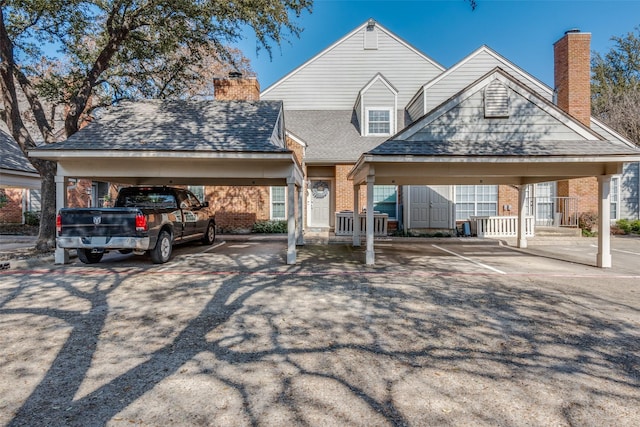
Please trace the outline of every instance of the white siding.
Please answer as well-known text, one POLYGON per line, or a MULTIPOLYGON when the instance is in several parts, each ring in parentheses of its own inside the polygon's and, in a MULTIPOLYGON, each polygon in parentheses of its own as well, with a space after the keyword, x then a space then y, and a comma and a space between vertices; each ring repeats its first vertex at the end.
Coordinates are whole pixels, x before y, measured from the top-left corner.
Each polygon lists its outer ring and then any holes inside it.
POLYGON ((534 82, 522 72, 508 63, 486 50, 480 50, 478 53, 462 63, 455 69, 428 88, 426 98, 426 112, 430 111, 496 67, 499 67, 526 85, 535 90, 542 96, 552 102, 552 93, 542 89, 541 85, 534 82))
POLYGON ((620 212, 619 217, 621 219, 640 219, 640 196, 639 192, 640 186, 640 163, 628 163, 624 165, 623 174, 620 179, 620 199, 619 208, 620 212))
POLYGON ((395 108, 395 95, 381 80, 377 80, 365 91, 363 92, 362 96, 364 99, 363 103, 365 108, 376 107, 382 107, 395 108))
POLYGON ((410 140, 431 141, 451 140, 460 141, 483 141, 487 142, 504 141, 553 141, 585 139, 574 131, 532 103, 515 92, 511 91, 510 96, 511 101, 509 118, 488 119, 484 117, 483 99, 482 91, 478 91, 457 106, 436 119, 423 129, 412 136, 410 140))
POLYGON ((424 104, 425 100, 424 90, 421 89, 411 104, 408 105, 407 108, 409 123, 406 125, 415 121, 421 117, 425 114, 424 108, 424 104))
POLYGON ((367 28, 363 27, 358 31, 352 34, 308 62, 263 92, 261 96, 262 100, 284 100, 285 110, 349 110, 353 108, 359 92, 377 73, 381 73, 398 91, 398 106, 404 106, 422 85, 431 80, 441 72, 440 68, 431 61, 385 31, 378 31, 378 50, 364 50, 363 33, 367 28))

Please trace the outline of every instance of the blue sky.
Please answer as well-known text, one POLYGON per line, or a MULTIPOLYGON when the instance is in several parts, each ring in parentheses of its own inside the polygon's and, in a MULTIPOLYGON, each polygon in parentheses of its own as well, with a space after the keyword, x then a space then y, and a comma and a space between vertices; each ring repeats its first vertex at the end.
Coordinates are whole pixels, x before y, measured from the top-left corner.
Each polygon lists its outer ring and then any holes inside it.
POLYGON ((566 30, 576 28, 592 34, 592 50, 604 54, 613 46, 612 37, 632 32, 640 23, 640 0, 606 1, 579 1, 479 0, 476 10, 472 11, 468 3, 462 0, 437 1, 433 0, 391 1, 315 0, 312 13, 306 13, 295 22, 304 29, 299 38, 291 37, 279 47, 274 45, 272 59, 263 49, 256 55, 255 40, 249 32, 245 40, 237 44, 250 59, 263 90, 372 17, 386 28, 445 67, 450 67, 482 45, 486 45, 550 86, 553 86, 553 43, 563 36, 566 30))

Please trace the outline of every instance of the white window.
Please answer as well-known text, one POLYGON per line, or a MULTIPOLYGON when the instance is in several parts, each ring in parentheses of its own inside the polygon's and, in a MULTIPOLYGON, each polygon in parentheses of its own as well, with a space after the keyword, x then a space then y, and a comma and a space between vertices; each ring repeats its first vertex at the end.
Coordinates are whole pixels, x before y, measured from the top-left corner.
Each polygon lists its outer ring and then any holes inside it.
POLYGON ((273 220, 282 220, 286 219, 286 187, 282 186, 273 186, 270 191, 271 195, 271 211, 270 218, 273 220))
POLYGON ((610 205, 611 209, 610 218, 612 220, 617 220, 621 218, 619 218, 620 212, 619 208, 620 194, 620 177, 611 177, 610 196, 610 205))
POLYGON ((388 214, 389 219, 396 219, 397 205, 397 187, 392 185, 374 185, 374 193, 373 197, 374 201, 374 211, 388 214))
POLYGON ((456 185, 456 204, 455 208, 456 212, 456 220, 466 220, 472 216, 492 216, 497 215, 498 197, 498 185, 456 185))
POLYGON ((367 135, 373 136, 380 135, 391 135, 394 130, 392 119, 392 109, 374 108, 370 108, 366 110, 366 129, 367 135))

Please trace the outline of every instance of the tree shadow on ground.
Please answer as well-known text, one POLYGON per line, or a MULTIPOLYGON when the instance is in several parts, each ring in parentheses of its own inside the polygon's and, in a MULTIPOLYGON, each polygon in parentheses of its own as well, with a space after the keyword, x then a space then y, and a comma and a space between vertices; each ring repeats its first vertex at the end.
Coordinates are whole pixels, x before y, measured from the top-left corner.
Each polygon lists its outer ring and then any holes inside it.
POLYGON ((9 426, 66 425, 99 426, 126 419, 134 423, 208 424, 231 417, 236 425, 284 424, 299 425, 336 424, 400 425, 433 424, 512 424, 522 419, 570 424, 616 416, 615 410, 640 406, 640 336, 637 307, 581 291, 561 288, 549 279, 526 279, 515 283, 498 279, 498 275, 423 276, 418 265, 370 269, 356 262, 362 253, 345 248, 310 247, 301 251, 298 266, 283 266, 280 255, 265 256, 257 267, 254 258, 238 257, 227 271, 213 271, 203 258, 194 257, 182 271, 178 262, 174 268, 65 267, 21 278, 9 275, 0 297, 0 320, 14 315, 56 318, 71 329, 46 372, 8 422, 9 426), (110 363, 123 367, 117 374, 95 374, 110 359, 102 359, 103 345, 115 346, 123 355, 110 363), (120 325, 132 324, 134 340, 106 335, 116 318, 120 325), (190 408, 175 403, 185 400, 181 393, 193 399, 190 408), (190 392, 191 386, 204 393, 190 392))

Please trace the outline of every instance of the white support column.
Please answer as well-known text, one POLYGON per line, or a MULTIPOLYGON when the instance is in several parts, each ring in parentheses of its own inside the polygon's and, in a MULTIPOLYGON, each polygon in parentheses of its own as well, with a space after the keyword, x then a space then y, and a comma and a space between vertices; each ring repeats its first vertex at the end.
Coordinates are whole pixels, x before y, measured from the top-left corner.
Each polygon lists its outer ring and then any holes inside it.
POLYGON ((517 242, 517 248, 527 248, 526 229, 526 204, 525 206, 526 198, 526 193, 527 185, 520 185, 518 189, 518 219, 517 242))
POLYGON ((354 190, 353 213, 353 232, 352 236, 353 236, 352 242, 354 247, 361 247, 360 231, 359 212, 360 209, 359 204, 360 188, 359 184, 354 186, 354 190))
POLYGON ((370 174, 367 178, 367 200, 366 223, 366 265, 374 265, 375 261, 374 242, 374 206, 373 201, 375 176, 370 174))
POLYGON ((599 221, 598 226, 598 241, 597 266, 601 268, 610 268, 612 264, 610 244, 610 197, 611 175, 598 176, 598 186, 599 208, 598 217, 599 221))
MULTIPOLYGON (((66 207, 67 205, 66 189, 67 177, 63 176, 56 175, 55 179, 56 187, 56 212, 59 212, 59 210, 66 207)), ((70 263, 69 251, 68 249, 60 248, 56 247, 54 257, 54 264, 66 264, 70 263)))
POLYGON ((297 234, 297 240, 296 244, 302 246, 306 243, 304 242, 303 225, 303 200, 304 188, 300 185, 297 189, 297 200, 298 204, 297 205, 298 212, 297 217, 297 226, 296 230, 297 234))
POLYGON ((296 201, 295 198, 295 180, 292 178, 287 178, 287 203, 288 235, 287 264, 292 265, 296 263, 296 229, 295 206, 296 201))

